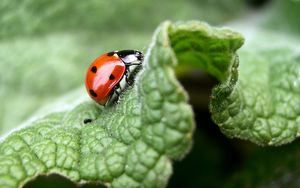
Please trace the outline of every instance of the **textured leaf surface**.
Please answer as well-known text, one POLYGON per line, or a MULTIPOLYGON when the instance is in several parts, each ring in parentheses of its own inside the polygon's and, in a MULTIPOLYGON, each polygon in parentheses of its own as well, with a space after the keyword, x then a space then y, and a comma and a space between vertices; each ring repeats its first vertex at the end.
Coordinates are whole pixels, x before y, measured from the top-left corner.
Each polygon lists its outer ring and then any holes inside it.
POLYGON ((50 114, 26 127, 16 131, 4 138, 0 145, 0 160, 1 164, 0 177, 0 187, 17 187, 38 174, 58 173, 64 175, 77 182, 84 181, 98 181, 114 187, 165 187, 172 170, 171 161, 182 158, 190 148, 194 126, 191 108, 187 103, 187 97, 183 89, 176 80, 173 69, 176 64, 175 52, 178 56, 182 56, 189 51, 205 56, 201 51, 201 46, 211 44, 211 52, 216 52, 221 58, 230 57, 234 50, 240 46, 242 41, 239 35, 228 30, 219 30, 198 22, 193 22, 188 24, 176 24, 164 23, 157 30, 147 53, 142 71, 136 75, 136 84, 123 93, 118 104, 113 104, 105 108, 90 102, 82 103, 70 111, 50 114), (218 40, 226 45, 225 56, 219 51, 218 40), (190 44, 193 38, 197 41, 202 40, 198 43, 190 44), (92 119, 91 123, 84 123, 84 119, 92 119), (169 34, 172 44, 170 46, 169 34))
POLYGON ((299 52, 297 52, 297 48, 291 49, 295 40, 291 39, 284 39, 292 42, 288 43, 280 43, 269 46, 271 40, 280 40, 279 36, 267 34, 261 31, 257 33, 262 37, 256 37, 255 42, 251 42, 240 52, 240 67, 233 66, 229 77, 212 91, 211 110, 214 121, 219 125, 223 133, 230 137, 237 137, 243 139, 249 140, 260 145, 279 145, 290 142, 296 138, 299 134, 299 125, 300 99, 299 95, 300 87, 299 83, 300 63, 299 52))

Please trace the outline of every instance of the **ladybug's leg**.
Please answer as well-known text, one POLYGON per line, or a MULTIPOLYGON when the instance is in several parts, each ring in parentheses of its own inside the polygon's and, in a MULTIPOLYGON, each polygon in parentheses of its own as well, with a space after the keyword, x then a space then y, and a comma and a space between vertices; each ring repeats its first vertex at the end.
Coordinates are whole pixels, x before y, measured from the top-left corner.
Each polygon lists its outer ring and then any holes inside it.
POLYGON ((120 96, 120 92, 116 89, 115 90, 115 94, 119 97, 120 96))
POLYGON ((125 79, 127 84, 130 85, 131 85, 129 78, 130 74, 129 76, 130 72, 130 71, 129 67, 127 67, 125 73, 125 79))
POLYGON ((120 92, 119 90, 121 90, 120 83, 118 83, 115 87, 114 91, 115 91, 116 94, 119 98, 120 92))
POLYGON ((142 63, 142 61, 137 62, 139 63, 128 63, 125 65, 129 66, 136 65, 141 65, 142 63))

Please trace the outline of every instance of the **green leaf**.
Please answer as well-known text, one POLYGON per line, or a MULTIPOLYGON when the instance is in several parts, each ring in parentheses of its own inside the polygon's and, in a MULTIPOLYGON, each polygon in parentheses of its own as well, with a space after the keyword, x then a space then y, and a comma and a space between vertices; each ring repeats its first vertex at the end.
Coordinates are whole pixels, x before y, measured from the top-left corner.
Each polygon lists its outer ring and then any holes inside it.
POLYGON ((298 125, 299 127, 300 99, 299 95, 300 89, 299 79, 300 63, 299 54, 296 47, 293 50, 294 39, 285 37, 284 40, 278 35, 262 31, 258 31, 258 37, 253 41, 249 41, 247 46, 241 50, 240 57, 240 66, 237 70, 238 61, 236 61, 236 66, 231 67, 231 75, 223 82, 213 90, 210 108, 213 119, 219 126, 223 133, 229 137, 235 137, 251 141, 260 145, 280 145, 290 142, 296 138, 299 134, 298 125), (278 40, 277 44, 269 45, 272 41, 278 40))
POLYGON ((243 43, 243 37, 239 34, 228 29, 223 29, 213 28, 204 23, 200 24, 193 24, 193 22, 188 23, 190 24, 174 26, 171 31, 170 35, 172 46, 178 59, 180 63, 189 65, 198 68, 203 69, 220 80, 224 80, 228 74, 231 66, 236 58, 235 56, 235 52, 243 43))
MULTIPOLYGON (((59 173, 76 182, 85 181, 98 181, 114 187, 165 187, 172 170, 171 161, 182 158, 188 151, 190 147, 194 125, 191 107, 187 103, 187 97, 183 89, 176 80, 173 69, 176 64, 176 59, 169 42, 168 31, 172 26, 168 22, 161 25, 157 30, 145 58, 143 69, 136 77, 136 84, 125 91, 117 104, 113 103, 105 108, 90 102, 82 103, 70 111, 49 114, 43 118, 17 130, 2 139, 0 146, 0 161, 1 165, 0 176, 0 187, 18 187, 39 174, 59 173), (84 119, 92 119, 91 123, 84 124, 84 119)), ((192 24, 185 29, 192 28, 192 24)))

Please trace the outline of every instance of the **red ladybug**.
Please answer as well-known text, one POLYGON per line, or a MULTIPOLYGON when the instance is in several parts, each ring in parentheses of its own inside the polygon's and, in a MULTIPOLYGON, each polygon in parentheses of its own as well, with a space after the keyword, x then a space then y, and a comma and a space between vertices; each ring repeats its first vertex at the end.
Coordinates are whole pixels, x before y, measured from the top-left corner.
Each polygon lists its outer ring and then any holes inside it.
POLYGON ((125 75, 128 84, 129 70, 130 65, 140 65, 143 59, 143 55, 141 52, 134 50, 124 50, 120 51, 115 51, 104 54, 97 58, 90 66, 87 72, 86 79, 85 83, 87 91, 92 99, 98 103, 105 106, 114 92, 118 93, 116 89, 120 88, 120 82, 125 75))

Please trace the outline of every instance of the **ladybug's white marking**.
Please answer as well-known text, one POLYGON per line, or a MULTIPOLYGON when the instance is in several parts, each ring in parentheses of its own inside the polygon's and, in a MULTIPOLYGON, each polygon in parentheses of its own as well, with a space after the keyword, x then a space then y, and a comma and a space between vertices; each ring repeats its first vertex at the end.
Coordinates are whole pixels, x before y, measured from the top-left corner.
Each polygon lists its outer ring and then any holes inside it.
POLYGON ((123 62, 128 63, 132 63, 138 61, 137 56, 136 58, 135 54, 130 54, 132 55, 126 55, 126 56, 122 58, 123 62))

